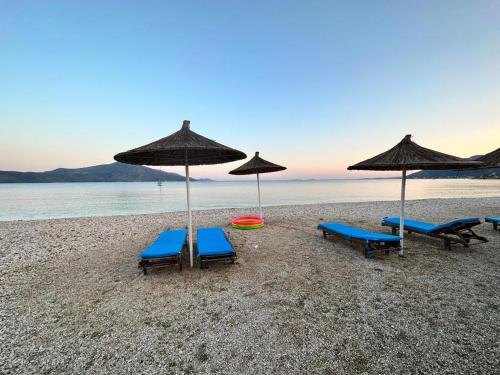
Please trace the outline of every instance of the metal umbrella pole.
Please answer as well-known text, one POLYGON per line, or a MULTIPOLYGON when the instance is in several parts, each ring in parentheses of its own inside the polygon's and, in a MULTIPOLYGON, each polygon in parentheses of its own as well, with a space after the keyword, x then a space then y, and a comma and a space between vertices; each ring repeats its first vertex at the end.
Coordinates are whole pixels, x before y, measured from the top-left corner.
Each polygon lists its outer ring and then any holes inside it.
POLYGON ((399 232, 401 247, 401 251, 400 249, 399 255, 403 256, 404 254, 404 211, 405 199, 406 177, 406 170, 403 170, 402 173, 401 193, 400 220, 400 225, 399 232))
POLYGON ((191 211, 190 192, 190 187, 189 166, 187 152, 186 153, 186 162, 185 166, 186 182, 187 198, 188 220, 188 229, 189 245, 190 263, 190 267, 193 268, 193 248, 192 225, 192 215, 191 211))
POLYGON ((279 171, 286 170, 286 167, 278 165, 263 159, 259 156, 259 152, 257 151, 252 159, 246 163, 235 169, 229 172, 229 174, 236 175, 243 175, 256 174, 258 191, 259 211, 260 218, 263 219, 263 213, 261 200, 260 181, 260 174, 263 173, 277 172, 279 171))
POLYGON ((190 266, 193 267, 193 241, 192 218, 190 195, 190 188, 189 165, 209 165, 226 163, 246 158, 246 155, 242 152, 209 139, 191 130, 189 120, 184 120, 181 129, 167 136, 147 144, 115 155, 114 159, 120 162, 137 165, 168 166, 185 166, 187 198, 188 214, 188 226, 190 261, 190 266))
POLYGON ((261 197, 260 186, 260 182, 259 173, 256 174, 257 178, 258 192, 259 210, 260 214, 260 218, 263 218, 263 214, 261 204, 261 197))

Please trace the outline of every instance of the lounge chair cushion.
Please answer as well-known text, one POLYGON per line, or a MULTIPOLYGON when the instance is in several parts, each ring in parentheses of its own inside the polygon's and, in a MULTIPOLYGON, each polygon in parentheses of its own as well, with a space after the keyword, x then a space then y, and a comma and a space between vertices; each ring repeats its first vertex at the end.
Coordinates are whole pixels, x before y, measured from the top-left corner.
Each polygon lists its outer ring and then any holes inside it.
POLYGON ((488 216, 490 217, 486 217, 485 220, 486 222, 495 223, 500 223, 500 216, 488 216))
POLYGON ((210 256, 235 254, 234 250, 231 244, 226 237, 222 229, 217 227, 211 228, 198 228, 197 233, 197 248, 198 256, 210 256))
POLYGON ((139 257, 143 259, 148 259, 159 258, 178 255, 182 251, 187 235, 187 229, 179 229, 177 230, 167 230, 161 233, 157 240, 149 247, 142 252, 139 257))
POLYGON ((166 230, 161 233, 155 241, 155 243, 162 243, 179 241, 182 239, 186 240, 187 236, 187 229, 175 229, 173 230, 166 230))
MULTIPOLYGON (((404 226, 406 230, 428 233, 446 231, 444 230, 450 229, 454 226, 458 224, 480 224, 480 218, 463 218, 461 219, 457 219, 440 225, 436 225, 431 223, 408 219, 404 219, 404 226)), ((400 217, 388 217, 383 219, 383 223, 391 224, 390 225, 399 227, 400 223, 400 217)))
POLYGON ((391 242, 395 241, 399 242, 400 238, 397 236, 381 233, 376 232, 372 232, 362 229, 338 223, 330 222, 332 223, 323 223, 318 226, 318 228, 335 233, 344 237, 353 239, 369 241, 391 242))

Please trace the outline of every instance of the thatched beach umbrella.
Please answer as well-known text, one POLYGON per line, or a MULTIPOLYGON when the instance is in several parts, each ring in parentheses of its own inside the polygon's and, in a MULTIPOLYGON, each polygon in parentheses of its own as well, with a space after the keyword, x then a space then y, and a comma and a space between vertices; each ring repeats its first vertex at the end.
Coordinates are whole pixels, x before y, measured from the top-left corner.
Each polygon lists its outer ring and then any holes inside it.
POLYGON ((500 167, 500 148, 497 149, 477 159, 477 160, 485 164, 481 167, 490 168, 500 167))
POLYGON ((348 170, 402 171, 401 201, 400 218, 400 227, 399 231, 401 240, 401 250, 400 255, 403 255, 404 225, 404 208, 405 196, 406 174, 407 170, 431 170, 454 169, 463 169, 482 165, 482 162, 472 161, 446 154, 422 147, 410 140, 412 135, 406 135, 402 141, 389 150, 372 158, 348 167, 348 170))
POLYGON ((223 145, 202 136, 190 130, 190 121, 185 120, 180 130, 168 136, 146 145, 115 155, 114 159, 120 162, 131 164, 159 166, 185 166, 188 216, 188 228, 190 259, 190 266, 193 267, 192 219, 190 196, 190 189, 189 166, 216 164, 230 162, 246 158, 246 155, 242 152, 223 145))
POLYGON ((243 175, 256 174, 257 178, 258 196, 260 217, 263 217, 261 204, 260 181, 259 175, 263 173, 277 172, 278 171, 286 170, 286 167, 281 166, 265 160, 259 157, 259 152, 256 152, 254 157, 251 160, 237 168, 229 172, 229 174, 236 175, 243 175))

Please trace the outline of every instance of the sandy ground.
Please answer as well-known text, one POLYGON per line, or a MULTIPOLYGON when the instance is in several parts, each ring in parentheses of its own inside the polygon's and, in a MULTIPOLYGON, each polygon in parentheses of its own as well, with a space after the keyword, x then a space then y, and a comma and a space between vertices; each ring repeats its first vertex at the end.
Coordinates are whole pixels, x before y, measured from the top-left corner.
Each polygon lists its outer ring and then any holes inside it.
MULTIPOLYGON (((500 232, 494 232, 491 225, 482 224, 476 231, 491 241, 470 248, 456 247, 452 252, 443 250, 441 241, 410 234, 407 241, 408 250, 406 259, 393 254, 366 260, 359 249, 342 242, 323 239, 316 227, 320 221, 338 221, 386 232, 379 224, 384 215, 397 215, 399 202, 360 203, 275 207, 266 209, 267 227, 257 231, 238 231, 230 229, 228 223, 233 215, 248 213, 232 209, 194 212, 195 226, 219 225, 225 228, 239 255, 236 265, 211 264, 207 270, 189 269, 185 252, 185 269, 181 274, 174 268, 152 271, 145 277, 137 269, 136 255, 166 227, 179 227, 185 224, 185 213, 9 222, 0 222, 0 374, 132 373, 279 374, 423 373, 492 374, 499 372, 500 232)), ((500 199, 410 200, 407 207, 408 217, 439 222, 457 217, 499 214, 500 199)))

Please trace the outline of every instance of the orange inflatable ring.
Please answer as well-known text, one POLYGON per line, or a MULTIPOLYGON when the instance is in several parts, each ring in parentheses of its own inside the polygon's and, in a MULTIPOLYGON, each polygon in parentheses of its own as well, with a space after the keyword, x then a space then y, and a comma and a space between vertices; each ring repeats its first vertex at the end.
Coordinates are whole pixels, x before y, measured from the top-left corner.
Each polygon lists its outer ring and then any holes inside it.
POLYGON ((250 230, 262 228, 264 225, 264 219, 257 216, 240 216, 242 217, 237 217, 232 220, 231 224, 234 229, 245 230, 250 230))

